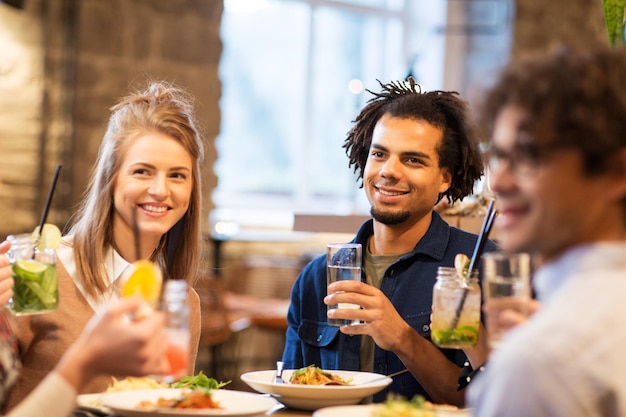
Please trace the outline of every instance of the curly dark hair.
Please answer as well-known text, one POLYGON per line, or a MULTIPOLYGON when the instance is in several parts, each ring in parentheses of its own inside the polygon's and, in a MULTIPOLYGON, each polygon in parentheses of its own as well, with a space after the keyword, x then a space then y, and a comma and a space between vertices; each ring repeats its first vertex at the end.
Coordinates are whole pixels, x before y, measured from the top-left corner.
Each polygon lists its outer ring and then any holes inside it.
POLYGON ((485 170, 479 149, 478 131, 475 127, 470 116, 468 103, 460 98, 458 92, 434 91, 423 92, 420 85, 410 76, 405 82, 398 81, 385 84, 379 81, 382 91, 378 93, 365 90, 374 95, 364 107, 353 122, 354 126, 348 133, 343 145, 349 158, 349 167, 354 166, 354 172, 358 172, 358 179, 363 180, 364 170, 368 157, 374 129, 379 120, 385 115, 401 118, 423 121, 443 130, 443 138, 437 149, 440 168, 448 168, 452 176, 451 187, 439 196, 439 200, 445 196, 450 204, 472 194, 475 181, 481 177, 485 170))
POLYGON ((496 83, 487 94, 481 108, 481 123, 491 136, 494 121, 502 108, 512 105, 520 109, 526 115, 522 123, 525 132, 543 141, 553 140, 563 146, 578 148, 583 154, 585 172, 590 175, 601 173, 608 165, 608 161, 617 151, 626 147, 626 51, 622 48, 611 49, 598 47, 591 50, 576 50, 570 47, 562 46, 549 53, 539 56, 528 57, 512 63, 505 68, 496 83))

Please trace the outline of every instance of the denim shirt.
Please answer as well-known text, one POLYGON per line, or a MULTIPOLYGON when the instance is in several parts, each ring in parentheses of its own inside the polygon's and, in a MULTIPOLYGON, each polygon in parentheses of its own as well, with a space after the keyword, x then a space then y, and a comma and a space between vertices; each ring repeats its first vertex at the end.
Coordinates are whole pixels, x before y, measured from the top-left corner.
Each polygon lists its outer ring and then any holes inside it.
MULTIPOLYGON (((327 295, 326 267, 326 255, 321 255, 310 262, 303 270, 294 284, 291 295, 291 304, 287 315, 288 327, 283 358, 286 369, 296 369, 313 364, 327 370, 360 370, 360 354, 361 336, 347 335, 340 332, 338 327, 327 325, 327 308, 322 299, 327 295)), ((432 292, 439 266, 454 266, 455 255, 462 252, 471 258, 478 236, 448 225, 437 213, 433 212, 432 222, 424 237, 418 242, 412 252, 401 257, 387 269, 382 280, 380 289, 391 301, 404 320, 423 337, 430 340, 430 318, 432 303, 432 292)), ((410 398, 419 394, 430 400, 426 391, 409 372, 395 377, 391 385, 374 396, 374 402, 384 401, 389 391, 410 398)), ((375 346, 373 370, 377 373, 387 374, 402 370, 405 366, 395 354, 375 346)), ((369 238, 373 233, 373 220, 370 219, 361 226, 353 242, 361 243, 365 249, 369 238)), ((461 368, 467 357, 461 350, 441 349, 444 355, 461 368)), ((496 245, 489 240, 485 247, 485 252, 497 249, 496 245)), ((361 281, 366 282, 364 274, 361 281)))

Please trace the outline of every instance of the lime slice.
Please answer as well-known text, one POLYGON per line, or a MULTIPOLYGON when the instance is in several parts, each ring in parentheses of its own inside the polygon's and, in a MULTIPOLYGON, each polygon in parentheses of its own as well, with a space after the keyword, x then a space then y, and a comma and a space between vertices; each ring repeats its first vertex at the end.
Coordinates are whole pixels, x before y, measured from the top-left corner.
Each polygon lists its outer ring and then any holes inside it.
POLYGON ((29 272, 33 274, 37 274, 45 271, 48 267, 48 265, 35 260, 27 259, 18 259, 16 262, 17 267, 24 271, 29 272))
POLYGON ((133 263, 134 269, 130 276, 120 285, 120 293, 121 297, 128 298, 138 295, 148 303, 156 305, 160 297, 162 281, 162 274, 159 268, 152 262, 145 260, 140 260, 133 263))
MULTIPOLYGON (((55 249, 59 246, 61 239, 61 232, 59 228, 55 225, 46 223, 43 228, 43 230, 39 239, 38 250, 50 249, 55 249)), ((33 240, 36 240, 39 230, 39 226, 37 226, 33 232, 33 240)))

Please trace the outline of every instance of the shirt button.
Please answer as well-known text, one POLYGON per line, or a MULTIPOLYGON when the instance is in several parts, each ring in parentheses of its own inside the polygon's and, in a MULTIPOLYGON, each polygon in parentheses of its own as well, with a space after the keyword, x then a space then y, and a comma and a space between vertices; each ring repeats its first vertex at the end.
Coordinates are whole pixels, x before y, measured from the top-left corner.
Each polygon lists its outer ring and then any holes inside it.
POLYGON ((427 324, 426 324, 422 326, 422 330, 425 332, 429 330, 430 328, 431 327, 427 324))

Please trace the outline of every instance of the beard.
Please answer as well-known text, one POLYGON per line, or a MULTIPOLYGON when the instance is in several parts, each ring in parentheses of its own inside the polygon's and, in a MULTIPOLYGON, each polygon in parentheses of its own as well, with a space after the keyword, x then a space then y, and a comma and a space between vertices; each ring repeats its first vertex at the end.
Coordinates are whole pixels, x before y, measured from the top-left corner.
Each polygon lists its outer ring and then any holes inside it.
POLYGON ((386 225, 395 225, 400 224, 406 222, 409 218, 411 214, 407 211, 402 211, 394 212, 390 211, 384 212, 386 211, 379 210, 371 206, 370 213, 374 220, 386 225))

